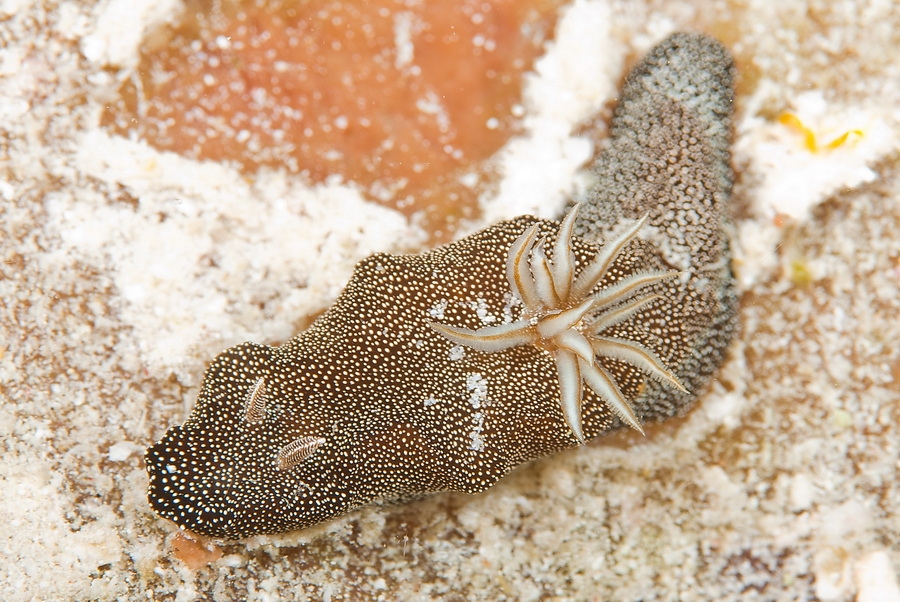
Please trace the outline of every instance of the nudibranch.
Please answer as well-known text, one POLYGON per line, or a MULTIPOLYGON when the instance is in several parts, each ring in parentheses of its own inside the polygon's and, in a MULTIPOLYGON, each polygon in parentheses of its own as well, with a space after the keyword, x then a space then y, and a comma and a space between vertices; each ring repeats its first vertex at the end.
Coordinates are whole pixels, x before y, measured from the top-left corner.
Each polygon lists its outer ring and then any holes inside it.
POLYGON ((594 166, 596 185, 559 223, 525 216, 496 224, 459 241, 419 255, 376 254, 360 262, 336 303, 305 331, 278 348, 247 342, 224 351, 209 366, 195 407, 183 425, 173 427, 146 452, 150 504, 157 513, 183 528, 212 537, 235 538, 300 529, 379 500, 401 500, 441 491, 482 492, 523 462, 571 447, 625 425, 641 430, 641 423, 684 413, 721 361, 736 327, 736 304, 727 238, 731 173, 729 153, 733 66, 728 52, 717 42, 698 34, 675 34, 656 47, 629 75, 613 119, 611 145, 594 166))

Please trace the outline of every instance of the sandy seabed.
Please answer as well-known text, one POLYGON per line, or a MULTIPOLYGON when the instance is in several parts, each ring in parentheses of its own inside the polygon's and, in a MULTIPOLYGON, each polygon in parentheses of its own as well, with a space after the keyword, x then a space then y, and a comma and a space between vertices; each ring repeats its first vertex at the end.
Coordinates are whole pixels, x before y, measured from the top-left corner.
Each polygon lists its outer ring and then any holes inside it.
POLYGON ((332 182, 312 187, 276 170, 249 179, 228 165, 196 162, 102 130, 100 114, 134 64, 143 32, 175 10, 174 2, 38 2, 2 0, 0 4, 0 420, 3 448, 0 458, 0 596, 5 600, 302 600, 817 600, 900 601, 900 482, 900 142, 900 9, 891 1, 575 1, 562 11, 556 34, 525 86, 523 131, 497 154, 500 182, 481 196, 481 215, 469 230, 524 212, 553 217, 583 181, 582 165, 592 151, 579 126, 611 105, 626 67, 672 30, 700 30, 717 37, 733 50, 741 74, 736 101, 735 266, 742 290, 742 332, 717 379, 687 417, 649 428, 646 439, 624 432, 525 466, 481 496, 444 495, 402 506, 370 508, 303 532, 215 545, 222 557, 198 569, 188 568, 175 552, 177 528, 154 517, 145 499, 144 448, 187 415, 207 362, 227 346, 247 340, 274 344, 295 334, 340 291, 355 263, 371 252, 420 249, 427 236, 397 212, 365 201, 353 186, 332 182))

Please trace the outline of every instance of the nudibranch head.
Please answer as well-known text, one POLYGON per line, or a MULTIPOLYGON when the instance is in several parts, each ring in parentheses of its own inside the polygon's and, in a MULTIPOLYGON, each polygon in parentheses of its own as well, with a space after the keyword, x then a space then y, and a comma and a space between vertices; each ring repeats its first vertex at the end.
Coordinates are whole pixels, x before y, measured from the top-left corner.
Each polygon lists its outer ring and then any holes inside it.
POLYGON ((202 401, 183 425, 171 427, 160 441, 148 449, 145 458, 150 478, 148 496, 157 513, 192 531, 216 537, 236 537, 251 533, 262 524, 277 524, 287 507, 304 516, 324 518, 350 507, 350 499, 341 483, 327 469, 333 464, 332 451, 321 434, 331 433, 319 412, 306 408, 300 417, 285 401, 293 386, 279 369, 280 363, 274 348, 245 342, 220 354, 208 369, 200 396, 202 401))
POLYGON ((647 218, 640 219, 602 247, 576 277, 576 260, 572 246, 573 228, 578 209, 577 204, 563 220, 558 230, 550 259, 545 250, 546 239, 537 240, 538 224, 531 226, 510 247, 507 257, 507 276, 511 289, 524 308, 519 320, 475 330, 434 323, 430 326, 453 342, 484 352, 496 352, 523 345, 533 345, 552 354, 558 374, 560 404, 566 421, 578 441, 584 442, 581 413, 584 385, 588 386, 626 424, 643 434, 643 430, 633 408, 599 358, 606 357, 626 362, 676 389, 686 391, 677 378, 652 351, 637 342, 613 336, 604 336, 604 331, 627 320, 660 298, 658 294, 645 294, 646 289, 652 285, 678 275, 678 271, 647 271, 631 274, 606 287, 598 288, 622 251, 637 235, 647 218))

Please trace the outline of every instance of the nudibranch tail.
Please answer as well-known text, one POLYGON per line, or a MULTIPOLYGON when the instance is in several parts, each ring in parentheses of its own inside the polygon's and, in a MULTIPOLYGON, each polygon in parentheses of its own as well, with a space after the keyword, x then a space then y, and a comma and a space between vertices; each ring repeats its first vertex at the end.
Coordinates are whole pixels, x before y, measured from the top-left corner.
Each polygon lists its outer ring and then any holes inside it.
POLYGON ((641 220, 642 248, 636 252, 644 271, 680 271, 679 277, 653 288, 664 298, 654 307, 671 309, 664 321, 658 322, 659 337, 669 342, 661 355, 684 389, 671 389, 671 381, 655 378, 630 400, 643 420, 659 420, 685 412, 724 358, 727 346, 737 330, 737 297, 731 267, 728 233, 730 222, 729 201, 733 178, 729 152, 732 130, 734 63, 728 51, 718 41, 698 33, 675 33, 658 45, 628 74, 611 122, 611 143, 592 167, 595 184, 585 196, 574 226, 575 235, 589 242, 600 242, 621 229, 623 222, 641 220))
POLYGON ((621 278, 615 283, 600 287, 618 258, 638 234, 647 218, 642 218, 604 245, 576 276, 576 258, 573 249, 573 227, 579 207, 575 205, 557 228, 552 260, 545 253, 545 237, 538 239, 536 227, 529 228, 512 244, 507 253, 507 278, 516 296, 522 300, 525 310, 518 321, 474 330, 431 322, 431 327, 454 343, 467 346, 481 352, 492 353, 524 345, 533 345, 553 355, 557 370, 560 409, 571 432, 580 443, 584 442, 581 411, 584 386, 588 386, 622 421, 643 434, 639 419, 611 375, 600 363, 604 357, 624 362, 681 391, 686 391, 679 381, 654 353, 636 341, 600 336, 601 332, 630 318, 661 296, 657 294, 641 295, 643 289, 678 275, 677 271, 647 271, 621 278))

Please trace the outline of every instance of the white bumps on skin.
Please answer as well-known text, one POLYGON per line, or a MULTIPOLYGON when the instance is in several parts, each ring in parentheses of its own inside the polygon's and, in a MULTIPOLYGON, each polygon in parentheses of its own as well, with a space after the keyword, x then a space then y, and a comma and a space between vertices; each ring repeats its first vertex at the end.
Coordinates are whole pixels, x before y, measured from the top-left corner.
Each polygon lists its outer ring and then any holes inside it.
POLYGON ((692 352, 678 357, 659 356, 689 392, 678 391, 653 379, 631 404, 644 420, 658 420, 683 413, 722 361, 726 348, 736 332, 736 297, 727 230, 730 226, 730 197, 733 177, 730 155, 734 67, 730 54, 719 42, 700 34, 676 33, 654 48, 627 76, 611 126, 611 144, 591 168, 595 183, 584 200, 573 230, 576 236, 599 243, 618 233, 624 223, 647 216, 642 253, 648 267, 663 266, 679 269, 683 274, 661 292, 667 302, 679 308, 678 330, 692 352))
POLYGON ((634 425, 686 411, 701 387, 721 361, 734 327, 734 298, 724 226, 731 180, 727 154, 732 70, 730 57, 720 45, 700 35, 676 34, 657 47, 629 76, 613 124, 612 150, 597 162, 597 189, 561 224, 525 216, 499 223, 455 243, 417 256, 374 255, 359 263, 350 281, 333 306, 307 330, 278 348, 245 342, 220 354, 208 368, 196 406, 184 425, 173 427, 146 452, 150 503, 157 513, 183 527, 209 536, 235 538, 303 528, 379 499, 398 499, 447 490, 475 493, 485 490, 519 464, 583 442, 624 424, 634 425))

